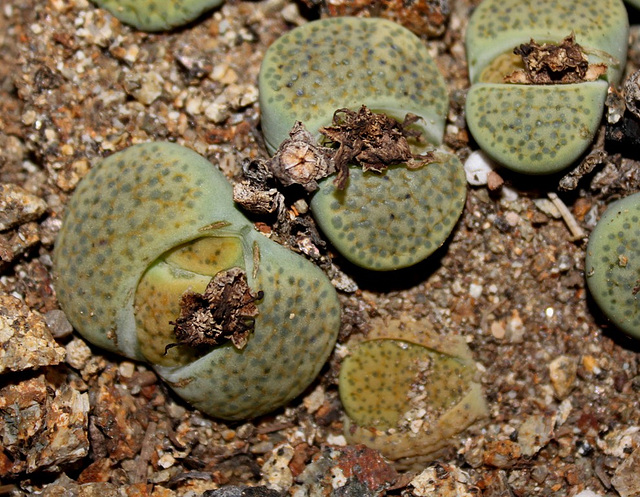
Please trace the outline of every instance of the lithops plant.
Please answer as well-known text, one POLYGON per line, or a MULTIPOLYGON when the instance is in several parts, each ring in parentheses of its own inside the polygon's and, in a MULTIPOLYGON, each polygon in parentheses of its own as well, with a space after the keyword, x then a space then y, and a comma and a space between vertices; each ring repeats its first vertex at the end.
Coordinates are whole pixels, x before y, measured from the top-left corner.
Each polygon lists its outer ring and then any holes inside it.
POLYGON ((585 264, 585 270, 588 287, 595 301, 605 314, 617 327, 635 338, 640 339, 640 255, 640 193, 636 193, 625 198, 613 202, 607 209, 590 235, 585 264))
POLYGON ((487 414, 487 407, 480 386, 475 380, 477 370, 470 351, 463 338, 459 336, 441 336, 434 333, 426 322, 395 319, 388 320, 376 319, 371 322, 371 331, 365 340, 348 344, 349 354, 342 363, 339 379, 339 391, 347 416, 344 433, 349 443, 362 443, 379 450, 390 459, 408 463, 411 458, 431 459, 442 449, 451 443, 450 439, 487 414))
POLYGON ((54 251, 55 288, 62 307, 75 329, 94 344, 130 358, 148 361, 161 377, 183 398, 205 413, 224 419, 250 418, 274 410, 302 392, 317 374, 334 346, 340 322, 340 309, 335 291, 324 274, 307 260, 259 234, 233 204, 231 187, 220 171, 199 154, 179 145, 162 142, 136 145, 108 157, 90 170, 73 194, 54 251), (195 305, 195 323, 191 340, 178 340, 174 325, 195 305), (203 339, 220 333, 225 339, 229 322, 242 333, 214 343, 203 339), (210 295, 218 295, 218 305, 205 306, 197 303, 210 295), (238 319, 231 321, 235 311, 238 319))
POLYGON ((143 31, 160 31, 169 30, 183 25, 195 19, 204 12, 221 4, 223 0, 92 0, 99 6, 109 11, 122 22, 133 26, 143 31))
MULTIPOLYGON (((553 0, 484 0, 471 16, 466 35, 466 44, 471 86, 467 96, 466 113, 469 129, 481 148, 494 159, 510 169, 527 174, 547 174, 562 170, 578 159, 591 143, 601 121, 608 85, 618 83, 625 65, 628 35, 627 13, 621 0, 569 0, 560 2, 553 0), (560 44, 572 34, 591 65, 605 64, 607 69, 594 80, 550 85, 505 83, 503 78, 523 68, 523 59, 513 53, 514 49, 533 40, 539 44, 560 44)), ((562 67, 557 76, 564 76, 562 67)))
MULTIPOLYGON (((386 114, 402 122, 409 112, 420 117, 410 128, 420 131, 424 141, 409 141, 415 152, 434 152, 434 147, 442 143, 448 103, 444 80, 423 42, 408 30, 388 20, 342 17, 310 22, 287 33, 269 47, 262 64, 259 81, 262 127, 267 147, 273 153, 286 138, 296 121, 300 121, 316 137, 320 136, 319 129, 331 124, 336 110, 346 108, 356 112, 363 105, 375 112, 386 114)), ((391 270, 412 265, 422 260, 442 245, 453 228, 463 208, 466 191, 463 168, 458 158, 440 149, 434 153, 434 162, 411 171, 405 165, 393 166, 382 173, 351 170, 346 189, 335 189, 333 176, 321 181, 320 188, 311 201, 312 213, 325 234, 339 251, 352 262, 368 269, 391 270)))

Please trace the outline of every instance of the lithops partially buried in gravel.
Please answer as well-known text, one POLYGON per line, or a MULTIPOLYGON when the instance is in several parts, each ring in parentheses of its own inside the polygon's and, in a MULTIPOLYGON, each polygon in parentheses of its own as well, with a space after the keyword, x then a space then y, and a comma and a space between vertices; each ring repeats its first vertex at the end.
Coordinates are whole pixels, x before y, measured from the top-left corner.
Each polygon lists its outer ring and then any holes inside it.
POLYGON ((462 336, 439 336, 430 329, 428 323, 396 319, 388 320, 376 319, 371 322, 371 331, 364 341, 348 344, 349 354, 343 362, 339 378, 340 396, 347 414, 344 433, 350 443, 362 443, 379 450, 390 459, 409 463, 411 458, 430 459, 450 443, 452 438, 473 423, 487 415, 487 407, 479 384, 475 381, 476 365, 462 336))
POLYGON ((640 193, 635 193, 608 206, 589 238, 585 267, 586 278, 591 295, 602 310, 616 326, 633 337, 640 339, 640 254, 640 193))
POLYGON ((224 0, 92 0, 99 6, 106 9, 122 22, 133 26, 143 31, 160 31, 169 30, 183 25, 195 19, 204 12, 221 4, 224 0))
MULTIPOLYGON (((356 111, 364 105, 375 112, 384 113, 402 122, 409 112, 421 118, 410 127, 422 133, 423 142, 409 140, 414 152, 432 152, 442 141, 448 105, 445 83, 423 41, 404 28, 388 20, 345 17, 310 22, 287 33, 269 47, 262 64, 259 81, 262 128, 268 149, 273 153, 288 136, 296 121, 300 121, 316 137, 320 137, 319 128, 331 125, 335 111, 344 108, 356 111)), ((412 265, 424 259, 444 243, 463 209, 466 190, 463 168, 458 159, 444 150, 434 152, 435 162, 410 171, 404 164, 391 167, 382 173, 352 169, 345 189, 336 189, 333 176, 321 181, 320 188, 311 201, 312 213, 325 234, 339 251, 353 263, 373 270, 391 270, 412 265)))
POLYGON ((54 250, 55 287, 61 306, 76 329, 92 343, 130 358, 148 361, 165 381, 184 399, 212 416, 228 419, 249 418, 274 410, 302 392, 317 374, 334 346, 340 322, 340 309, 334 289, 323 273, 308 261, 261 235, 233 205, 231 187, 219 170, 201 156, 184 147, 164 142, 136 145, 110 156, 91 169, 73 194, 54 250), (175 325, 187 314, 190 335, 178 338, 175 325))
POLYGON ((628 22, 626 10, 621 0, 484 0, 472 14, 466 35, 467 55, 472 86, 467 95, 466 110, 468 126, 479 146, 495 160, 516 171, 529 174, 546 174, 562 170, 578 159, 591 143, 601 121, 608 85, 618 83, 625 64, 628 39, 628 22), (546 68, 556 83, 563 79, 573 81, 566 75, 575 69, 578 81, 567 84, 523 84, 505 83, 503 78, 523 69, 523 59, 513 53, 514 49, 533 40, 539 44, 560 44, 573 33, 588 62, 583 60, 577 67, 554 65, 559 59, 546 68), (589 63, 593 69, 599 64, 607 65, 602 74, 589 81, 589 73, 582 74, 589 63))

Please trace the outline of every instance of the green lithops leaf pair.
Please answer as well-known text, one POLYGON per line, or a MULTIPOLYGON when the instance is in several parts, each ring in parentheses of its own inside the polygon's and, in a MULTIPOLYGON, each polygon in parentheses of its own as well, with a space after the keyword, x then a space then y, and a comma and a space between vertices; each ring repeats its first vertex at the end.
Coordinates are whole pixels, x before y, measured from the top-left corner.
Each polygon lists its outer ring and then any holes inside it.
POLYGON ((71 199, 54 251, 55 288, 61 305, 74 327, 93 344, 134 359, 148 361, 182 398, 212 416, 228 419, 249 418, 274 410, 302 392, 315 377, 334 346, 340 322, 340 309, 335 291, 323 273, 305 259, 259 234, 233 204, 231 188, 221 172, 199 154, 178 145, 163 142, 135 145, 98 163, 83 179, 71 199), (236 268, 243 270, 257 306, 254 328, 241 349, 228 342, 198 347, 177 344, 173 329, 185 292, 202 293, 215 276, 236 268))
POLYGON ((585 270, 589 289, 596 303, 616 326, 633 337, 640 339, 640 192, 611 203, 590 235, 587 251, 585 270))
POLYGON ((484 0, 471 16, 466 36, 466 43, 470 77, 472 85, 468 93, 466 105, 467 123, 473 136, 483 150, 494 159, 510 169, 527 174, 546 174, 562 170, 580 157, 591 143, 601 121, 608 85, 618 83, 625 65, 628 37, 628 22, 626 10, 621 0, 484 0), (560 43, 572 33, 592 64, 604 63, 607 67, 606 73, 597 80, 558 85, 530 85, 503 83, 503 77, 522 67, 513 53, 514 48, 533 39, 539 43, 560 43))
POLYGON ((99 6, 107 10, 123 23, 131 25, 143 31, 160 31, 169 30, 184 25, 193 20, 209 9, 219 6, 223 0, 92 0, 99 6))
POLYGON ((417 457, 433 457, 437 451, 451 443, 451 438, 487 414, 487 407, 478 383, 474 381, 476 366, 462 336, 438 336, 423 322, 392 320, 386 322, 380 319, 372 322, 372 330, 365 340, 349 346, 349 354, 343 362, 339 378, 340 396, 348 416, 344 434, 350 443, 364 443, 379 450, 390 459, 396 460, 417 457))
MULTIPOLYGON (((420 131, 425 139, 423 143, 412 142, 415 151, 425 152, 442 143, 448 104, 448 98, 444 80, 423 42, 408 30, 388 20, 341 17, 311 22, 286 33, 269 48, 262 63, 259 80, 262 127, 268 149, 273 153, 288 136, 296 121, 301 121, 312 134, 319 137, 319 128, 331 125, 335 110, 346 108, 356 111, 364 105, 375 112, 384 113, 402 122, 408 112, 421 117, 412 127, 420 131)), ((336 190, 332 176, 320 182, 320 188, 311 201, 312 213, 325 234, 338 250, 353 263, 372 270, 391 270, 412 265, 426 258, 446 240, 462 211, 466 194, 466 183, 462 166, 456 157, 444 151, 436 151, 436 161, 411 171, 404 165, 392 167, 381 173, 351 170, 348 184, 344 190, 336 190)))

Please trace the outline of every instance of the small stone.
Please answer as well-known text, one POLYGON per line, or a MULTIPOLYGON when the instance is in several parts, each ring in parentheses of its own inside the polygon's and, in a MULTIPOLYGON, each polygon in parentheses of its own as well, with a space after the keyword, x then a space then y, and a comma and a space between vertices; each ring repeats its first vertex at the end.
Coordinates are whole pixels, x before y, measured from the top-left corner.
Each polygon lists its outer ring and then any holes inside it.
POLYGON ((223 123, 231 114, 229 108, 227 104, 216 100, 205 107, 204 112, 205 117, 209 120, 214 123, 219 124, 223 123))
POLYGON ((412 495, 418 497, 475 497, 478 495, 477 490, 471 483, 469 475, 455 466, 446 464, 438 464, 424 470, 409 483, 413 488, 412 495))
POLYGON ((45 321, 53 337, 59 339, 69 336, 73 331, 73 327, 62 310, 58 309, 55 309, 47 312, 44 316, 45 321))
POLYGON ((505 337, 506 333, 505 327, 501 321, 493 321, 490 327, 490 330, 494 338, 501 340, 505 337))
POLYGON ((28 307, 15 297, 8 295, 0 295, 0 373, 11 371, 19 371, 57 364, 64 360, 65 354, 64 349, 55 342, 41 314, 36 311, 30 311, 28 307))
POLYGON ((326 397, 324 388, 322 385, 318 385, 312 392, 303 399, 303 403, 308 412, 312 414, 318 410, 324 404, 326 397))
POLYGON ((280 491, 286 491, 293 485, 293 476, 291 471, 288 466, 294 455, 295 451, 291 445, 283 444, 273 449, 273 451, 262 467, 263 483, 270 488, 280 491))
POLYGON ((78 370, 83 370, 92 355, 92 351, 84 341, 79 338, 74 338, 65 347, 67 353, 66 358, 66 362, 72 367, 78 370))
POLYGON ((530 457, 535 455, 538 451, 549 443, 553 435, 555 420, 555 416, 550 414, 536 414, 528 417, 521 426, 518 431, 518 440, 523 456, 530 457))
POLYGON ((510 211, 505 214, 504 218, 508 225, 512 227, 516 227, 519 223, 520 219, 520 216, 516 213, 512 211, 510 211))
POLYGON ((477 299, 482 295, 483 287, 482 285, 476 284, 471 284, 469 287, 469 294, 472 298, 477 299))
POLYGON ((172 467, 176 462, 175 458, 170 454, 168 453, 164 453, 158 460, 158 464, 161 468, 166 469, 172 467))
POLYGON ((135 372, 135 364, 132 362, 128 361, 124 361, 118 366, 118 370, 121 377, 127 379, 132 378, 135 372))
POLYGON ((495 171, 490 171, 487 177, 487 186, 489 190, 493 192, 499 190, 504 184, 504 179, 495 171))
POLYGON ((577 361, 571 357, 562 355, 556 358, 549 365, 550 379, 556 395, 559 399, 563 399, 567 397, 574 387, 577 375, 577 361))
POLYGON ((548 216, 555 219, 561 219, 561 213, 552 201, 546 198, 540 198, 533 201, 536 207, 542 212, 548 216))
POLYGON ((45 211, 47 207, 45 201, 38 197, 29 193, 19 186, 12 184, 0 184, 0 231, 6 230, 17 225, 38 219, 45 211))
POLYGON ((3 451, 12 458, 9 467, 3 467, 0 476, 15 475, 22 472, 31 473, 38 470, 56 471, 86 456, 89 450, 89 443, 87 434, 89 403, 88 395, 80 393, 64 383, 59 386, 48 381, 43 374, 35 378, 9 385, 0 390, 0 437, 3 443, 3 451))
POLYGON ((495 441, 487 443, 483 457, 484 464, 503 469, 513 467, 519 460, 522 454, 520 446, 516 443, 509 440, 505 440, 501 441, 495 441))
POLYGON ((635 497, 640 495, 640 448, 636 448, 632 454, 628 456, 625 460, 617 469, 614 476, 610 481, 622 497, 635 497))
POLYGON ((615 429, 606 434, 603 439, 598 439, 597 442, 598 447, 606 454, 614 457, 623 458, 628 454, 639 449, 640 447, 640 427, 636 426, 632 426, 624 429, 615 429))
POLYGON ((511 317, 507 320, 505 331, 505 335, 509 342, 514 343, 521 343, 524 339, 524 334, 526 331, 524 324, 517 309, 515 309, 512 313, 511 317))
POLYGON ((477 186, 482 186, 487 185, 489 173, 493 171, 498 167, 495 162, 490 159, 483 151, 473 151, 464 163, 464 168, 467 181, 470 185, 477 186))
POLYGON ((145 105, 149 105, 155 101, 162 93, 162 88, 163 80, 161 75, 155 72, 148 72, 143 74, 132 76, 128 83, 128 91, 136 100, 145 105))

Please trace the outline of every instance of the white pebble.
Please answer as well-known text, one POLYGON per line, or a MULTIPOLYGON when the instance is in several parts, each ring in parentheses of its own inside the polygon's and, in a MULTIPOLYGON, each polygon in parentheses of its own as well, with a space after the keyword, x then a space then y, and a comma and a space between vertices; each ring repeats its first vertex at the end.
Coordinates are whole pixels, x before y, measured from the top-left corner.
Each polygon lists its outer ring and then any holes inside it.
POLYGON ((482 186, 487 184, 489 173, 497 168, 495 162, 488 157, 482 151, 478 150, 471 153, 465 162, 464 166, 467 182, 474 186, 482 186))
POLYGON ((483 287, 482 285, 476 284, 471 284, 469 288, 469 294, 472 298, 477 299, 482 295, 483 287))

